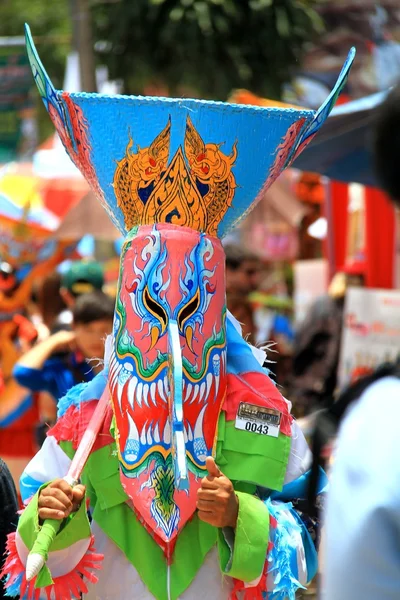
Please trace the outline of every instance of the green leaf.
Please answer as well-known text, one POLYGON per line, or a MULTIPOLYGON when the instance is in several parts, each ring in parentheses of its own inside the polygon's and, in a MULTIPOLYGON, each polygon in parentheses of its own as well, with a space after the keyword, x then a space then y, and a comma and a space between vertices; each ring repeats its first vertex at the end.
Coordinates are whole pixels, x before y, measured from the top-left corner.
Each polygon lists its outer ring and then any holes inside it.
POLYGON ((284 38, 290 38, 290 26, 288 16, 285 10, 281 7, 277 7, 276 12, 277 17, 276 22, 277 29, 280 36, 284 38))
POLYGON ((267 8, 271 7, 273 0, 250 0, 249 5, 249 7, 253 10, 258 11, 267 8))
POLYGON ((172 21, 178 21, 182 19, 184 15, 184 9, 180 7, 175 7, 170 11, 169 16, 172 21))

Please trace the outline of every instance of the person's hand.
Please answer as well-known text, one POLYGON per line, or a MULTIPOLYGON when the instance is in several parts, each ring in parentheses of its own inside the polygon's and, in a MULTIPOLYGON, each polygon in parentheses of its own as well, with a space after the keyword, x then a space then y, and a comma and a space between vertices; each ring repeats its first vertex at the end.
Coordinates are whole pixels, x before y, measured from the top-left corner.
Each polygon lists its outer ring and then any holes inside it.
POLYGON ((238 500, 232 483, 227 477, 223 475, 212 457, 207 457, 206 464, 208 475, 202 479, 201 486, 197 493, 197 503, 198 515, 201 520, 219 528, 228 527, 236 528, 239 506, 238 500))
POLYGON ((76 336, 75 332, 66 330, 62 330, 52 335, 49 339, 53 350, 62 351, 68 351, 73 349, 74 341, 75 343, 76 336))
POLYGON ((85 487, 79 484, 72 488, 64 479, 56 479, 40 492, 38 501, 39 515, 39 519, 42 521, 49 519, 62 520, 69 516, 72 512, 76 512, 79 508, 85 495, 85 487))

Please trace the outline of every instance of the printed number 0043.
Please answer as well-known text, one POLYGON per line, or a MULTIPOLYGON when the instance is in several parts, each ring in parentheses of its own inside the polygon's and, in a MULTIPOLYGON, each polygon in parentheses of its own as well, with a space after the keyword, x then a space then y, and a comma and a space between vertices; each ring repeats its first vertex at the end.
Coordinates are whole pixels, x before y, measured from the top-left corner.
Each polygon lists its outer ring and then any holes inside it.
POLYGON ((249 431, 256 433, 267 435, 269 430, 268 425, 261 425, 263 424, 258 425, 254 422, 247 421, 245 427, 246 430, 249 431))

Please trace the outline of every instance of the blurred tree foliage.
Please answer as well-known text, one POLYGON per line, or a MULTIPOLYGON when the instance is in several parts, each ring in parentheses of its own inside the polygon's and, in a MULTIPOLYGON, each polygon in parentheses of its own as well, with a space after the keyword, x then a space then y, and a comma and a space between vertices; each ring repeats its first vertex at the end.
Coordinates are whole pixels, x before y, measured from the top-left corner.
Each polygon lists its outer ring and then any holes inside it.
MULTIPOLYGON (((291 71, 297 67, 306 46, 323 28, 314 7, 319 0, 88 0, 93 18, 93 36, 98 62, 107 65, 112 79, 123 79, 125 93, 142 93, 152 87, 157 94, 164 89, 172 95, 192 95, 224 100, 234 88, 246 87, 256 93, 279 99, 282 84, 290 79, 291 71)), ((72 44, 71 0, 0 0, 0 36, 22 36, 24 23, 29 22, 42 60, 56 87, 61 88, 65 69, 65 61, 72 44)), ((52 126, 38 100, 41 140, 52 132, 52 126)))
POLYGON ((279 99, 282 85, 289 79, 292 69, 298 66, 305 47, 322 29, 322 23, 314 9, 317 0, 95 0, 92 4, 96 44, 100 60, 108 66, 111 78, 124 80, 126 93, 143 93, 146 84, 165 85, 171 94, 193 94, 225 100, 233 88, 246 87, 257 93, 279 99))
MULTIPOLYGON (((69 9, 68 0, 29 0, 0 0, 0 36, 24 36, 24 22, 29 23, 41 57, 55 85, 62 88, 66 57, 71 47, 71 24, 69 16, 69 9)), ((35 88, 33 92, 38 105, 39 114, 40 140, 51 134, 54 130, 35 88)), ((21 46, 20 51, 25 52, 25 48, 21 46)))

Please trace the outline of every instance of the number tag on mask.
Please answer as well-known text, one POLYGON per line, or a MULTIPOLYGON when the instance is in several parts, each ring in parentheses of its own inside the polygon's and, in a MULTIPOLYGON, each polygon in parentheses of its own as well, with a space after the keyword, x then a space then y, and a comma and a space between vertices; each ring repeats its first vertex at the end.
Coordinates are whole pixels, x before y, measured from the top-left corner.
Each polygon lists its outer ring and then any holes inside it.
POLYGON ((240 403, 236 417, 235 426, 238 429, 262 435, 266 435, 274 437, 278 437, 280 429, 281 418, 281 414, 279 411, 247 403, 240 403))

